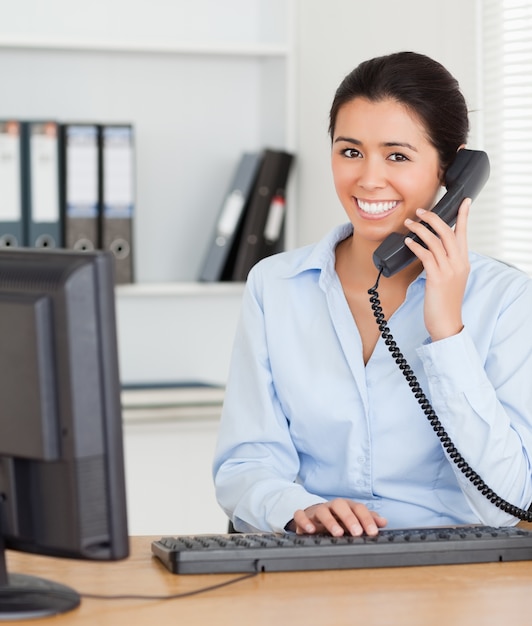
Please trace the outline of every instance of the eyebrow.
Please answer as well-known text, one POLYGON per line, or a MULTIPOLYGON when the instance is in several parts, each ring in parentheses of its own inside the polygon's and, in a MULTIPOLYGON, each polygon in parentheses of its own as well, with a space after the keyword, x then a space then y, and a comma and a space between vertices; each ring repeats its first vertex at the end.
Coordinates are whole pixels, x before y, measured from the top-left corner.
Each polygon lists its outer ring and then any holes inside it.
MULTIPOLYGON (((380 146, 387 147, 400 147, 407 148, 413 151, 418 152, 417 148, 407 142, 393 141, 388 142, 383 142, 380 146)), ((362 142, 356 139, 348 137, 342 136, 338 136, 334 141, 334 143, 341 142, 345 142, 350 143, 357 146, 361 146, 362 142)))

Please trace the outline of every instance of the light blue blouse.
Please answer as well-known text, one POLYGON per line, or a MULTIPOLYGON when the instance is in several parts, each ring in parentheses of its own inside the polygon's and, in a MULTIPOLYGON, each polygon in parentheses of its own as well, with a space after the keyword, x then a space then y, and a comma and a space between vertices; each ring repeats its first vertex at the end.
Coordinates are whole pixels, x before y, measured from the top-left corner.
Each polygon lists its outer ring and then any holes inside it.
MULTIPOLYGON (((352 233, 352 226, 346 223, 317 244, 266 258, 251 270, 243 298, 241 317, 236 335, 213 468, 218 501, 239 530, 281 531, 297 509, 340 496, 362 502, 388 519, 388 528, 465 523, 512 525, 518 521, 487 500, 449 458, 381 338, 366 366, 363 361, 361 340, 335 270, 335 246, 352 233)), ((388 321, 390 329, 450 437, 468 463, 500 497, 524 509, 532 501, 532 281, 523 273, 496 260, 470 253, 471 270, 463 304, 464 331, 443 341, 431 342, 423 322, 424 272, 409 287, 405 300, 388 321)))

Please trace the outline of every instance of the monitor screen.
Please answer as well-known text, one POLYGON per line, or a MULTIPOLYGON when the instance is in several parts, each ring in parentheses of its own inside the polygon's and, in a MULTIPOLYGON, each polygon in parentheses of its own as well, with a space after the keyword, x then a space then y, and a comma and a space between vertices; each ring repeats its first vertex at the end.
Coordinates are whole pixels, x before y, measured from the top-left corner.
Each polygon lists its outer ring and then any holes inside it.
POLYGON ((4 548, 52 556, 80 559, 117 560, 128 556, 128 541, 117 341, 115 316, 114 259, 110 253, 27 249, 0 249, 0 543, 0 619, 18 611, 27 616, 37 616, 69 610, 80 603, 77 592, 66 593, 31 577, 6 572, 4 548))

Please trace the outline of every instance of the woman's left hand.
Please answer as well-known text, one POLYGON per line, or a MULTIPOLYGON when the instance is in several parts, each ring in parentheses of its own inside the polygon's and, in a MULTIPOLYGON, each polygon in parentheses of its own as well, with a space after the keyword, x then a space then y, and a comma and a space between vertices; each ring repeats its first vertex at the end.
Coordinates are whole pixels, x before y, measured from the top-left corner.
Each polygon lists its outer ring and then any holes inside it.
POLYGON ((424 306, 425 325, 433 341, 437 341, 459 333, 463 329, 462 314, 462 304, 470 268, 468 255, 467 236, 467 221, 471 200, 467 198, 461 203, 454 231, 438 215, 420 208, 417 212, 418 217, 432 228, 434 233, 420 223, 408 219, 404 222, 408 229, 422 239, 427 248, 415 242, 410 238, 406 238, 405 243, 422 262, 426 272, 426 286, 424 306))

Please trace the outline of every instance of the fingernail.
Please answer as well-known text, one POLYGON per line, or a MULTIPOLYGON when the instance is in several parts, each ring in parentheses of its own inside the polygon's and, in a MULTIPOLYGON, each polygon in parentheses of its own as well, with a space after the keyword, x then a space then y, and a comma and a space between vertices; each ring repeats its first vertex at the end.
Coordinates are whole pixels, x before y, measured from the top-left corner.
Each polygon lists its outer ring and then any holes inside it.
POLYGON ((416 213, 418 214, 416 215, 422 215, 427 211, 424 209, 421 208, 417 209, 416 213))
POLYGON ((407 218, 404 223, 406 224, 404 225, 409 225, 413 223, 413 220, 409 218, 407 218))

